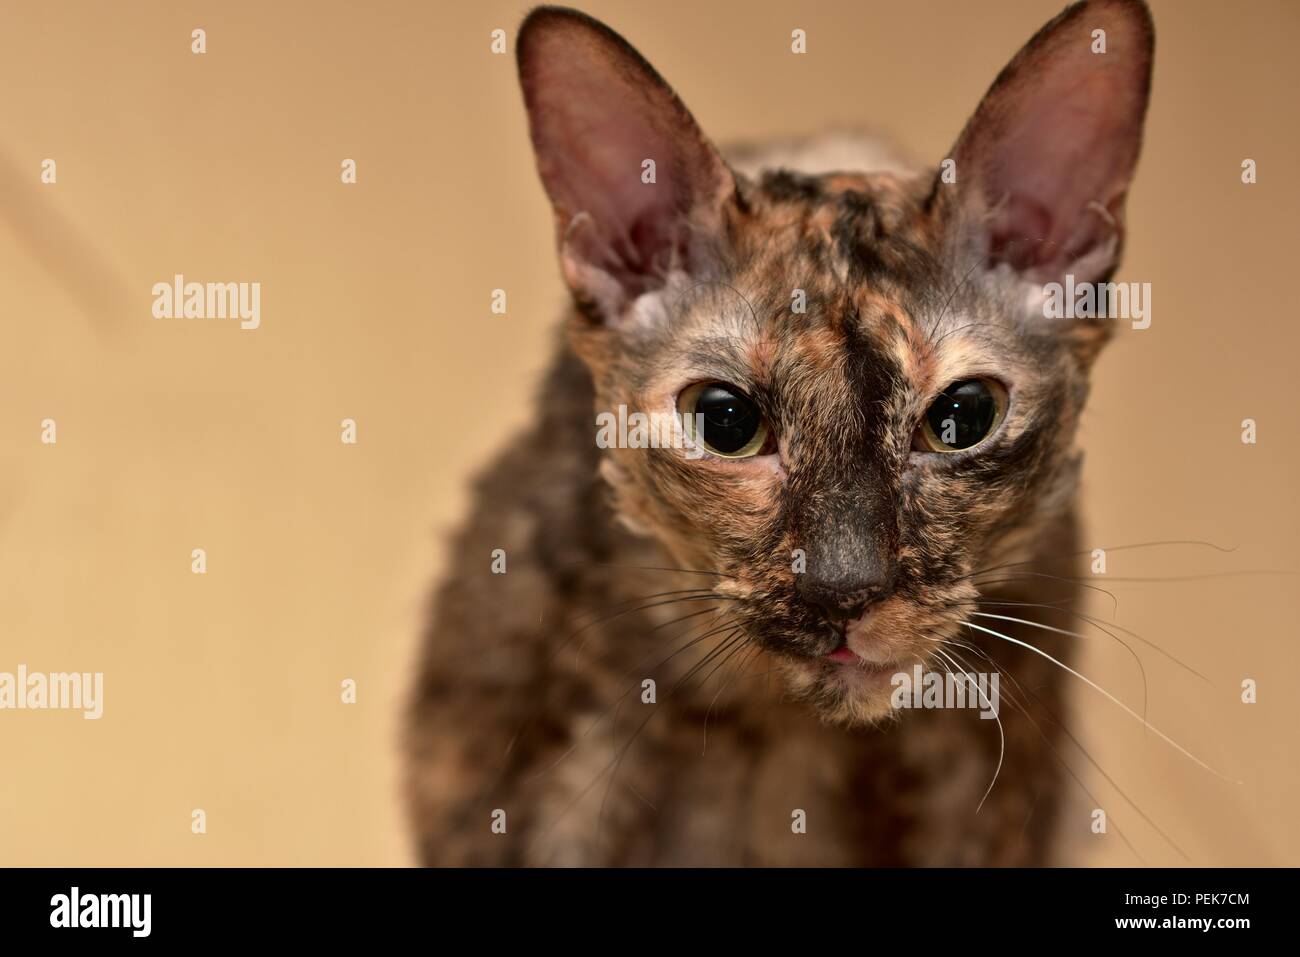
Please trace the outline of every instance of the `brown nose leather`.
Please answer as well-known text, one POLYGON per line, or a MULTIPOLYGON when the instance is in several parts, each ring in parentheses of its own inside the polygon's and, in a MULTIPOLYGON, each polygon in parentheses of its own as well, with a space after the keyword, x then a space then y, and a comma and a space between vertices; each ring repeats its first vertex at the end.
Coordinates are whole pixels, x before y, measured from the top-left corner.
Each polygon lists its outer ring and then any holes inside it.
POLYGON ((806 575, 799 576, 796 589, 803 600, 816 607, 829 622, 838 626, 847 621, 861 617, 870 606, 889 596, 893 582, 880 582, 855 579, 829 584, 806 575))
POLYGON ((882 490, 881 483, 830 494, 822 493, 810 498, 799 514, 799 533, 806 555, 806 567, 795 579, 796 592, 804 601, 816 607, 833 623, 859 618, 869 606, 889 596, 894 588, 898 569, 895 551, 896 505, 882 490))

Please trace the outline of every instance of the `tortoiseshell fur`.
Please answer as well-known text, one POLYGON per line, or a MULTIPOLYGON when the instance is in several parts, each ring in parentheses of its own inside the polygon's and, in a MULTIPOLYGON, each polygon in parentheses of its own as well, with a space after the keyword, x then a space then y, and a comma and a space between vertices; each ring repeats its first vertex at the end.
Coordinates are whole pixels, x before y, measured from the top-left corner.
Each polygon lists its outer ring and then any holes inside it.
MULTIPOLYGON (((813 172, 763 168, 790 155, 789 143, 739 150, 721 225, 696 224, 691 259, 671 262, 662 288, 641 295, 629 321, 610 327, 580 298, 567 322, 567 336, 537 401, 537 423, 484 473, 426 638, 407 727, 408 796, 421 862, 437 865, 1028 865, 1055 861, 1064 775, 1054 751, 1067 745, 1062 672, 1036 654, 962 626, 979 607, 1019 617, 1010 602, 1066 602, 1076 597, 1074 502, 1081 460, 1075 434, 1105 323, 1066 326, 1030 316, 1020 281, 970 256, 948 228, 950 200, 934 169, 821 173, 819 157, 857 150, 865 170, 879 163, 880 146, 867 138, 837 135, 795 150, 813 172), (969 670, 1001 672, 1005 750, 998 782, 999 726, 969 710, 890 711, 885 692, 824 659, 838 641, 796 589, 798 549, 812 562, 870 540, 898 562, 891 596, 872 614, 879 661, 948 670, 937 649, 955 653, 969 670), (684 385, 717 380, 741 386, 760 406, 779 440, 779 465, 684 457, 678 449, 597 449, 594 413, 618 409, 671 412, 684 385), (911 439, 927 407, 949 382, 980 375, 996 377, 1010 392, 1006 419, 977 454, 915 456, 911 439), (505 549, 507 573, 491 573, 492 550, 505 549), (792 831, 792 814, 806 812, 806 834, 792 831), (505 811, 506 833, 493 832, 494 810, 505 811), (644 680, 655 680, 656 702, 643 701, 644 680), (807 311, 791 309, 800 289, 807 311)), ((1069 644, 999 621, 996 629, 1069 661, 1069 644)))
MULTIPOLYGON (((887 637, 920 652, 925 631, 954 636, 977 591, 969 576, 979 569, 1040 558, 1059 576, 1075 548, 1070 509, 1080 459, 1072 443, 1087 379, 1058 334, 1009 325, 997 304, 968 286, 947 302, 962 275, 945 267, 916 218, 931 177, 775 174, 743 186, 744 215, 730 226, 738 250, 725 284, 690 290, 672 335, 609 356, 592 374, 564 352, 537 402, 544 418, 479 480, 478 509, 451 554, 476 558, 443 589, 425 653, 415 708, 411 786, 424 862, 434 864, 1014 864, 1045 862, 1060 774, 1049 746, 1059 742, 1060 674, 1026 651, 967 633, 960 640, 983 648, 1022 685, 1029 716, 1010 706, 1001 712, 1008 745, 1000 782, 975 814, 998 757, 998 727, 968 711, 912 711, 894 726, 849 729, 822 722, 783 696, 772 667, 832 718, 853 719, 858 699, 840 694, 826 665, 792 667, 758 651, 747 655, 743 676, 727 673, 668 692, 726 633, 655 666, 714 620, 712 613, 658 627, 709 602, 691 601, 627 613, 567 638, 592 619, 670 598, 636 599, 702 584, 698 575, 631 571, 641 566, 721 570, 718 611, 758 640, 826 641, 793 591, 792 551, 850 518, 860 497, 877 494, 895 503, 902 570, 887 637), (608 450, 604 470, 616 493, 612 504, 599 478, 594 410, 655 408, 655 397, 700 376, 753 386, 782 438, 789 480, 783 491, 773 476, 734 482, 662 450, 608 450), (912 431, 945 368, 982 360, 1011 382, 1017 418, 995 452, 963 468, 917 469, 905 464, 912 431), (658 533, 677 553, 618 528, 619 516, 658 533), (649 676, 662 688, 656 705, 642 704, 641 682, 649 676), (808 834, 791 833, 793 809, 809 812, 808 834), (794 288, 808 291, 806 315, 789 311, 794 288), (494 548, 507 552, 507 574, 489 572, 494 548), (490 814, 505 809, 507 834, 492 834, 490 814)), ((1008 568, 1019 587, 987 587, 985 598, 1059 602, 1071 586, 1036 587, 1028 565, 1008 568)), ((592 356, 600 333, 574 317, 576 348, 592 356)), ((974 670, 995 670, 972 654, 959 652, 974 670)))

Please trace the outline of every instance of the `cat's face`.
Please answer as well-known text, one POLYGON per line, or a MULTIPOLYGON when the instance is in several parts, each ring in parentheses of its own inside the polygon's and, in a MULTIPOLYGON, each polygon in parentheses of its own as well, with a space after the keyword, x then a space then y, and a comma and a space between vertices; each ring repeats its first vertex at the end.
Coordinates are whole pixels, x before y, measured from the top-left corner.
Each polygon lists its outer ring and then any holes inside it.
POLYGON ((1070 505, 1079 464, 1074 439, 1092 358, 1109 333, 1108 321, 1045 320, 1042 285, 1070 274, 1079 282, 1104 280, 1118 263, 1125 191, 1135 163, 1149 80, 1151 23, 1141 4, 1115 0, 1076 5, 1042 31, 995 83, 953 150, 956 177, 847 172, 813 178, 780 171, 750 181, 727 168, 665 84, 620 38, 579 14, 543 9, 527 20, 519 42, 520 67, 541 174, 556 208, 562 264, 578 305, 571 338, 593 373, 599 411, 632 410, 680 423, 668 448, 609 448, 602 467, 625 521, 661 539, 684 567, 713 573, 714 591, 749 637, 774 655, 791 685, 829 718, 862 722, 888 714, 891 675, 934 660, 936 648, 973 609, 975 573, 1024 558, 1038 528, 1070 505), (1108 32, 1108 61, 1089 50, 1095 28, 1108 32))

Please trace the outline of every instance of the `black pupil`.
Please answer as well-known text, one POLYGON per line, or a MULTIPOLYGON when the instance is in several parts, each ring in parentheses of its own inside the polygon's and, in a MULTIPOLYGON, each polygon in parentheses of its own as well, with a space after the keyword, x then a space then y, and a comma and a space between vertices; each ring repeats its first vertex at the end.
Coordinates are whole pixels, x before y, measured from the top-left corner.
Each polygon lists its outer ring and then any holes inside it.
POLYGON ((761 417, 757 409, 749 399, 723 386, 714 384, 704 388, 696 400, 694 412, 703 416, 703 441, 709 448, 725 454, 734 454, 744 449, 756 435, 761 423, 761 417))
POLYGON ((995 398, 987 384, 979 380, 967 380, 953 384, 943 392, 927 413, 927 419, 934 436, 947 448, 964 449, 975 445, 985 437, 993 426, 997 411, 995 398))

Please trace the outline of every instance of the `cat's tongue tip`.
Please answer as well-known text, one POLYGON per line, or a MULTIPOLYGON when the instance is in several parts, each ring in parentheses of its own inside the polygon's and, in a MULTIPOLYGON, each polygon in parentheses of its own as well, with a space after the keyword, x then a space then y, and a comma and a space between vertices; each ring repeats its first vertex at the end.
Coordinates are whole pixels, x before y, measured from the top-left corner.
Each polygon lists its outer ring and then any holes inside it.
POLYGON ((841 662, 853 662, 859 657, 845 644, 825 656, 830 660, 841 662))

